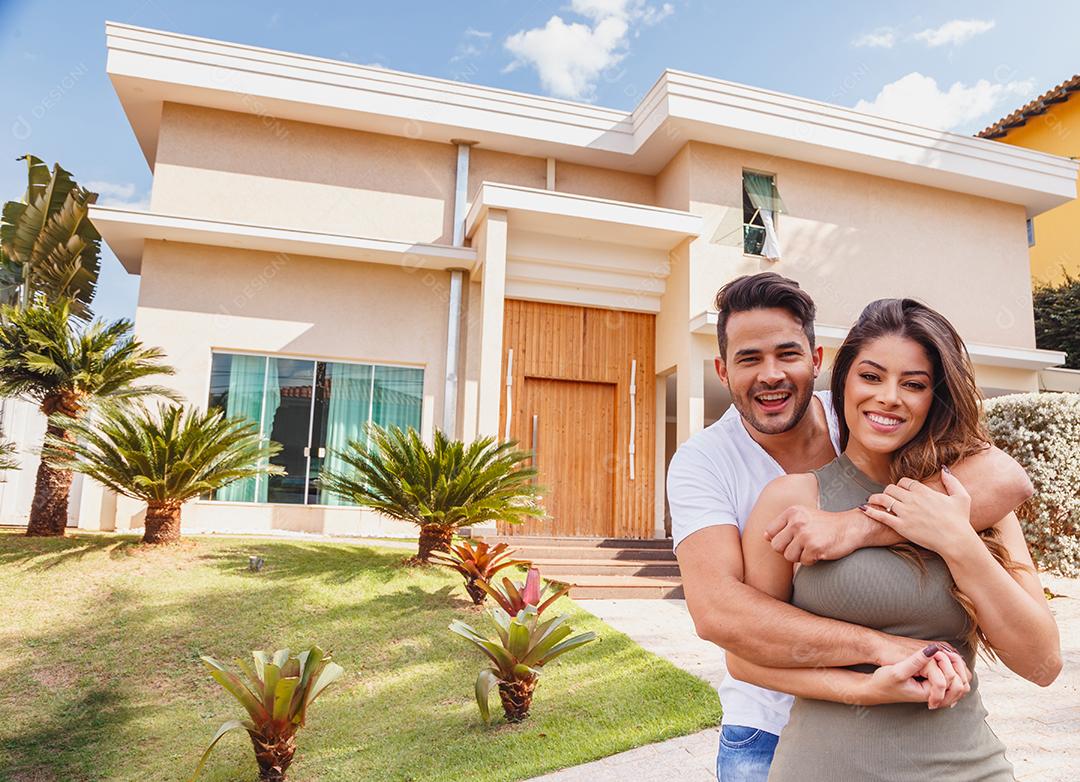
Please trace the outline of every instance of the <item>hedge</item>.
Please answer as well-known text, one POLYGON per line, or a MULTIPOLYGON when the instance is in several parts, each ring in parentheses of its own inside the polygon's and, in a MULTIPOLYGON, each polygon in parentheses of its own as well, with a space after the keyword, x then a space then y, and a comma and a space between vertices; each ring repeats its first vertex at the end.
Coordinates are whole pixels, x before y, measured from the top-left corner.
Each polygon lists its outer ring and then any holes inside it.
POLYGON ((1034 558, 1042 569, 1068 576, 1080 575, 1080 393, 1030 393, 996 397, 985 402, 984 409, 988 426, 995 444, 1024 466, 1034 485, 1034 496, 1017 511, 1034 558))

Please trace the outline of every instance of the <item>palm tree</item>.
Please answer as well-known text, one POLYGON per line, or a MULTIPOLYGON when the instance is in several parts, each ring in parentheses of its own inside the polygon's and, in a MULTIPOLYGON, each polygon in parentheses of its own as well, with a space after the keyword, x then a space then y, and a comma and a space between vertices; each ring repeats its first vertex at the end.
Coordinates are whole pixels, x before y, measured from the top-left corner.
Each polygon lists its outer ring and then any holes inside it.
POLYGON ((426 565, 433 550, 448 550, 455 531, 463 526, 498 520, 513 523, 544 516, 535 482, 536 470, 525 465, 532 453, 516 449, 516 441, 498 444, 494 437, 480 438, 467 445, 436 430, 431 448, 425 444, 412 426, 406 431, 369 424, 369 443, 351 441, 340 455, 348 467, 340 472, 323 470, 319 479, 321 487, 347 500, 419 526, 419 551, 413 562, 426 565))
MULTIPOLYGON (((176 396, 171 390, 152 385, 136 385, 136 381, 155 374, 173 374, 173 369, 160 361, 164 355, 159 349, 146 347, 132 335, 132 322, 123 319, 110 323, 96 321, 80 328, 72 324, 69 299, 48 302, 36 298, 24 309, 7 306, 0 309, 0 396, 16 396, 34 402, 49 419, 46 432, 53 439, 71 443, 73 438, 67 430, 70 421, 80 419, 95 402, 153 395, 176 396)), ((38 468, 27 533, 31 536, 62 536, 65 532, 69 491, 72 478, 70 470, 54 467, 49 458, 43 458, 38 468)))
POLYGON ((279 444, 261 439, 257 423, 245 417, 225 418, 222 409, 212 409, 206 413, 177 404, 159 403, 155 414, 136 404, 103 404, 100 413, 68 424, 66 432, 73 440, 50 435, 45 450, 57 465, 83 474, 121 494, 147 503, 143 543, 170 543, 179 540, 181 505, 186 501, 238 480, 262 474, 282 474, 284 469, 268 462, 281 448, 279 444))
POLYGON ((4 204, 0 226, 0 301, 26 309, 38 294, 50 299, 71 298, 71 313, 83 321, 93 317, 89 306, 94 294, 100 267, 100 235, 88 218, 89 208, 97 199, 97 194, 77 185, 69 173, 57 164, 51 171, 43 161, 30 154, 18 158, 27 162, 28 172, 27 190, 22 201, 9 201, 4 204))

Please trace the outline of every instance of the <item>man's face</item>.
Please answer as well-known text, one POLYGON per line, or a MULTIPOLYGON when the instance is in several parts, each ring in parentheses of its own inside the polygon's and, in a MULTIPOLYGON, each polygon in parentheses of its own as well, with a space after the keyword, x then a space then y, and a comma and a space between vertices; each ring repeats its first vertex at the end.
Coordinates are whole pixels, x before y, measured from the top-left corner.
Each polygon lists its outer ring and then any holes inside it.
POLYGON ((716 370, 721 380, 730 391, 736 409, 753 428, 763 434, 779 434, 790 430, 801 420, 809 405, 815 381, 821 369, 822 351, 820 347, 812 351, 799 321, 784 309, 758 309, 733 314, 726 320, 727 355, 716 359, 716 370))

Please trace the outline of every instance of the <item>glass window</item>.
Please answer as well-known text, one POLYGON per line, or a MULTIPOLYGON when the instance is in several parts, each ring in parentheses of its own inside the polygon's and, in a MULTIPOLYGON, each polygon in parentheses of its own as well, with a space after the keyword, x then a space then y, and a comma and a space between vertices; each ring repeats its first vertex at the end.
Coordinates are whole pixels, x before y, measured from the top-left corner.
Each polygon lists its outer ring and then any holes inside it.
POLYGON ((742 191, 743 205, 744 253, 752 255, 764 255, 777 258, 776 216, 786 211, 777 189, 774 175, 743 170, 743 187, 742 191))
POLYGON ((214 500, 344 505, 349 503, 319 489, 316 480, 322 467, 340 468, 345 466, 339 454, 351 441, 363 438, 365 425, 370 419, 383 426, 420 429, 423 391, 423 370, 417 368, 317 361, 281 357, 215 353, 212 360, 209 406, 222 407, 229 417, 242 415, 259 422, 263 437, 281 444, 283 449, 270 461, 285 468, 286 475, 263 476, 233 483, 214 493, 214 500))

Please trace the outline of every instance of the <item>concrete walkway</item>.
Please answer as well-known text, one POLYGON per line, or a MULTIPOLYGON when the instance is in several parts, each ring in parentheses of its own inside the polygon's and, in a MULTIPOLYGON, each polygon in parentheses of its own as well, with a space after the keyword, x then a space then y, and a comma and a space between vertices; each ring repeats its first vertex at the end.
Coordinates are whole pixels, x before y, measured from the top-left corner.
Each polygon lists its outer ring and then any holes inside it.
MULTIPOLYGON (((978 662, 980 685, 992 728, 1006 745, 1019 782, 1073 782, 1080 778, 1080 580, 1043 577, 1043 584, 1061 596, 1050 603, 1061 630, 1064 670, 1052 687, 1043 689, 1018 677, 1003 666, 978 662)), ((644 647, 716 686, 724 676, 722 656, 712 645, 697 638, 683 600, 602 600, 578 603, 644 647)), ((659 782, 674 779, 684 782, 715 782, 715 760, 719 730, 715 728, 692 735, 638 748, 588 764, 537 777, 530 782, 623 782, 631 777, 636 782, 659 782)))

